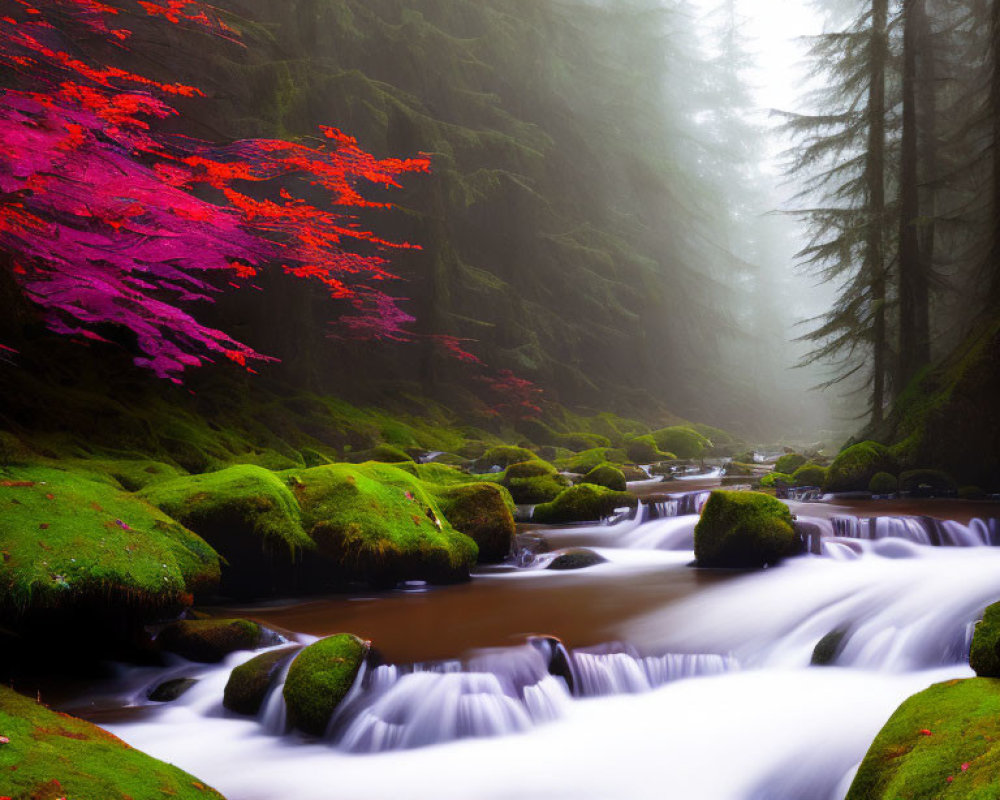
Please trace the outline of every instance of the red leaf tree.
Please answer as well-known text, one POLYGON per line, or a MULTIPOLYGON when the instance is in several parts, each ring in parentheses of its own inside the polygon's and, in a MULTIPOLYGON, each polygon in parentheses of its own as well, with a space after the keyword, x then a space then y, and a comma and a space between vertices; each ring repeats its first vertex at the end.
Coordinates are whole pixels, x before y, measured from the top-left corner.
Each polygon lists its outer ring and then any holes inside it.
MULTIPOLYGON (((249 285, 261 269, 280 268, 292 275, 321 282, 333 298, 349 302, 354 310, 339 320, 349 331, 367 337, 405 339, 411 318, 382 287, 396 277, 388 270, 387 251, 414 245, 386 241, 360 225, 352 210, 387 206, 364 198, 364 185, 397 186, 402 174, 429 171, 428 158, 379 159, 361 149, 355 140, 333 128, 322 127, 323 143, 315 146, 270 139, 243 140, 220 145, 161 132, 156 122, 177 115, 172 99, 202 95, 195 86, 164 83, 81 55, 74 44, 80 36, 97 34, 123 53, 131 40, 123 9, 93 0, 0 0, 0 70, 6 77, 0 91, 0 247, 8 254, 20 289, 43 310, 48 326, 56 332, 95 339, 109 322, 132 331, 141 354, 136 363, 176 382, 183 371, 221 354, 242 365, 268 358, 222 331, 204 325, 186 308, 227 288, 249 285), (320 186, 330 202, 320 207, 304 198, 320 186)), ((135 1, 132 11, 168 24, 200 26, 223 38, 236 34, 199 3, 188 0, 135 1)))

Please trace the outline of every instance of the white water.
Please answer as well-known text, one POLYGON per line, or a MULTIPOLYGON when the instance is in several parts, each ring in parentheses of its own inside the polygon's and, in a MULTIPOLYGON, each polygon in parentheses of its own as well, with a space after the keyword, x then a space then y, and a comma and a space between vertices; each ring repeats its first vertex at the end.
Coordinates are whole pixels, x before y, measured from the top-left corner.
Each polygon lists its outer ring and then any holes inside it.
MULTIPOLYGON (((253 654, 236 654, 222 667, 209 670, 192 690, 151 717, 112 726, 113 732, 141 749, 182 766, 235 800, 382 800, 387 797, 438 800, 691 798, 695 800, 840 800, 873 737, 901 700, 937 681, 971 674, 966 663, 971 626, 986 605, 1000 598, 1000 548, 983 546, 994 534, 987 525, 940 525, 939 540, 951 547, 928 546, 926 524, 900 521, 826 523, 813 519, 826 535, 819 556, 802 556, 779 567, 710 584, 689 596, 631 620, 626 639, 642 647, 611 646, 566 654, 569 666, 558 670, 550 642, 479 652, 459 661, 405 668, 385 664, 369 671, 332 724, 325 741, 273 735, 282 705, 276 692, 258 720, 237 718, 221 710, 221 695, 230 668, 253 654), (816 642, 835 630, 844 634, 835 667, 809 667, 816 642)), ((628 581, 641 565, 688 562, 695 516, 649 518, 648 511, 630 520, 583 530, 601 536, 601 551, 610 561, 590 569, 628 581)), ((517 580, 540 571, 526 570, 485 580, 517 580)))

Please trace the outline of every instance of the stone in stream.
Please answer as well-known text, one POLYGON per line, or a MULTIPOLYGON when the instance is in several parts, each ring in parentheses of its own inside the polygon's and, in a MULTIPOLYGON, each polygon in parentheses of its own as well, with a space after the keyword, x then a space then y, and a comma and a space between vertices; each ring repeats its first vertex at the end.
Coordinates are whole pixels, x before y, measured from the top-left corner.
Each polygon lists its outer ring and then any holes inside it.
POLYGON ((547 663, 547 669, 549 674, 564 680, 570 693, 574 693, 576 682, 574 677, 571 658, 568 651, 563 643, 559 638, 552 636, 535 636, 528 639, 530 644, 541 652, 547 663))
POLYGON ((349 692, 369 650, 370 643, 346 632, 325 638, 307 647, 296 656, 289 670, 283 690, 290 723, 303 732, 322 737, 336 708, 349 692))
POLYGON ((839 628, 830 632, 820 639, 813 651, 811 659, 811 666, 828 666, 834 664, 842 649, 848 630, 844 628, 839 628))
POLYGON ((792 516, 787 506, 772 496, 756 492, 720 491, 711 492, 694 533, 694 547, 697 566, 708 567, 755 568, 777 563, 784 558, 801 552, 802 540, 794 529, 792 516))
POLYGON ((607 559, 592 550, 585 548, 570 548, 560 552, 553 561, 548 564, 547 569, 559 571, 583 569, 603 563, 607 563, 607 559))
POLYGON ((975 627, 970 653, 970 665, 979 677, 1000 678, 1000 603, 996 603, 986 608, 983 618, 975 627))
POLYGON ((243 619, 209 619, 205 620, 181 620, 169 624, 161 630, 156 639, 161 649, 181 656, 189 660, 202 663, 218 663, 227 655, 235 651, 255 649, 277 643, 276 635, 264 628, 258 623, 243 619))
POLYGON ((183 677, 165 681, 156 686, 153 690, 149 692, 148 697, 151 701, 158 702, 171 702, 177 699, 198 682, 197 679, 183 677))
POLYGON ((224 707, 239 714, 256 715, 280 672, 291 656, 301 648, 292 646, 260 654, 232 670, 224 691, 223 702, 224 707))

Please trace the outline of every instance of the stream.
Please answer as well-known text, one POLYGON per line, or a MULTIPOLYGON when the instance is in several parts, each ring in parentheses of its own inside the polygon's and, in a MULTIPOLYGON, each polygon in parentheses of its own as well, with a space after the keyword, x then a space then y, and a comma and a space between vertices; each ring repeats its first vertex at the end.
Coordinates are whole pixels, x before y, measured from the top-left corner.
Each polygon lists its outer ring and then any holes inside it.
POLYGON ((402 590, 213 610, 213 615, 249 615, 302 643, 345 630, 372 640, 378 654, 362 671, 321 741, 286 731, 280 688, 273 690, 256 720, 229 713, 220 703, 230 669, 255 655, 236 652, 220 665, 194 665, 179 659, 167 668, 122 667, 115 679, 63 704, 64 710, 88 717, 149 754, 176 764, 218 788, 230 800, 386 800, 689 798, 693 800, 841 800, 871 740, 903 699, 935 682, 972 675, 966 660, 973 627, 985 606, 1000 598, 1000 516, 996 504, 953 501, 789 503, 807 535, 810 553, 759 572, 693 569, 693 531, 714 476, 643 504, 634 517, 607 524, 526 531, 524 537, 543 537, 550 549, 590 546, 608 561, 584 570, 561 572, 544 569, 552 555, 541 553, 527 566, 485 569, 465 585, 435 588, 412 584, 402 590), (163 680, 184 675, 199 681, 173 703, 151 704, 146 694, 163 680), (811 666, 814 648, 826 636, 833 656, 831 666, 811 666))

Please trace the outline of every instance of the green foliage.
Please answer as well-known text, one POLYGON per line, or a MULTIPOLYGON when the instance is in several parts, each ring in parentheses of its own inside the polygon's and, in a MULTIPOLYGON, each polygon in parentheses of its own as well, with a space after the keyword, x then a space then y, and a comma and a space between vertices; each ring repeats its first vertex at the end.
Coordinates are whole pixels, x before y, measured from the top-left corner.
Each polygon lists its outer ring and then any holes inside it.
POLYGON ((674 453, 681 459, 693 459, 700 458, 711 445, 711 441, 690 427, 682 426, 672 426, 655 431, 652 435, 658 448, 663 451, 674 453))
POLYGON ((514 504, 510 494, 504 487, 489 483, 480 482, 452 486, 435 491, 434 494, 447 521, 458 531, 470 537, 478 547, 478 562, 491 563, 503 561, 510 553, 514 544, 516 527, 513 516, 514 504))
POLYGON ((957 491, 957 485, 950 475, 940 470, 922 469, 905 471, 899 475, 899 488, 913 496, 939 496, 954 495, 957 491))
POLYGON ((866 491, 873 476, 879 472, 896 473, 898 469, 896 461, 885 446, 873 441, 865 441, 848 447, 840 452, 829 468, 824 489, 829 492, 866 491))
POLYGON ((976 624, 970 652, 970 665, 979 677, 1000 678, 1000 604, 994 604, 986 608, 982 620, 976 624))
POLYGON ((795 470, 792 476, 792 479, 796 486, 822 487, 824 485, 828 470, 828 468, 812 463, 807 463, 795 470))
POLYGON ((370 462, 362 465, 333 465, 285 473, 299 502, 305 528, 323 556, 332 560, 351 578, 389 586, 404 580, 425 580, 443 582, 466 579, 477 558, 477 547, 471 539, 455 530, 448 522, 430 487, 407 472, 394 466, 370 462))
POLYGON ((259 623, 243 619, 207 619, 203 620, 182 620, 173 622, 164 627, 157 636, 156 640, 161 649, 200 663, 217 663, 230 653, 240 650, 249 650, 259 648, 264 638, 264 631, 259 623))
POLYGON ((872 494, 881 495, 893 494, 898 490, 899 482, 897 478, 891 474, 886 472, 877 472, 871 479, 869 483, 868 489, 872 494))
POLYGON ((787 474, 792 474, 800 467, 806 463, 808 459, 803 455, 796 453, 790 453, 782 456, 777 460, 774 467, 774 471, 787 474))
POLYGON ((986 800, 1000 794, 1000 775, 995 768, 1000 755, 1000 681, 983 677, 939 683, 907 699, 895 712, 872 743, 849 790, 846 800, 937 800, 943 797, 968 798, 972 800, 986 800))
POLYGON ((297 647, 286 647, 265 652, 236 667, 231 672, 224 691, 223 700, 224 707, 236 713, 247 715, 256 715, 284 665, 298 649, 297 647))
POLYGON ((770 495, 754 492, 713 491, 704 508, 694 534, 695 556, 699 566, 753 568, 776 563, 799 552, 802 544, 794 529, 791 516, 787 506, 770 495))
POLYGON ((580 483, 593 484, 617 491, 622 492, 626 491, 626 479, 624 473, 619 469, 610 464, 603 464, 596 467, 586 474, 580 483))
POLYGON ((627 492, 620 492, 591 484, 581 484, 563 490, 553 501, 539 505, 535 508, 532 521, 545 524, 557 524, 594 521, 610 516, 616 509, 624 507, 635 507, 638 502, 637 497, 627 492))
POLYGON ((221 795, 182 770, 143 754, 97 726, 64 714, 58 714, 4 686, 0 686, 0 731, 10 741, 0 746, 0 770, 2 791, 15 798, 100 798, 104 800, 223 800, 221 795))
POLYGON ((126 612, 126 605, 152 615, 182 606, 188 593, 213 586, 219 579, 219 557, 206 542, 149 504, 87 475, 46 467, 5 469, 0 481, 0 584, 5 587, 0 605, 0 613, 6 617, 28 609, 68 607, 97 600, 108 610, 126 612))
POLYGON ((283 691, 290 721, 293 726, 314 736, 322 736, 333 712, 349 691, 368 652, 368 643, 350 634, 339 634, 322 639, 308 646, 296 656, 288 672, 283 691))

